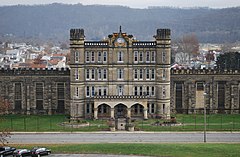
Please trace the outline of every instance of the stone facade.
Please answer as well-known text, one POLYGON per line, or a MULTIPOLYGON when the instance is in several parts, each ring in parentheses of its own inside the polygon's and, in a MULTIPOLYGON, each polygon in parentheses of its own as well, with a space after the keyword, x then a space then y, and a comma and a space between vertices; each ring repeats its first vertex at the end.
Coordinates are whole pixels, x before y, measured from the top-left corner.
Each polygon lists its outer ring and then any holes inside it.
POLYGON ((207 69, 171 69, 171 106, 172 112, 185 113, 201 112, 204 107, 206 107, 207 111, 211 113, 239 113, 240 109, 239 101, 240 87, 240 70, 229 70, 207 69))
POLYGON ((170 115, 170 52, 171 48, 170 29, 158 29, 153 41, 139 41, 133 38, 133 36, 122 32, 121 27, 118 33, 109 34, 108 38, 101 41, 86 41, 85 38, 83 29, 73 29, 70 31, 71 71, 71 116, 78 118, 93 118, 97 119, 100 117, 108 118, 137 117, 146 119, 150 116, 157 117, 155 116, 168 118, 170 115))
POLYGON ((21 114, 68 114, 70 105, 69 103, 70 97, 70 79, 69 77, 70 73, 69 69, 0 69, 0 98, 9 104, 10 108, 10 113, 21 114))

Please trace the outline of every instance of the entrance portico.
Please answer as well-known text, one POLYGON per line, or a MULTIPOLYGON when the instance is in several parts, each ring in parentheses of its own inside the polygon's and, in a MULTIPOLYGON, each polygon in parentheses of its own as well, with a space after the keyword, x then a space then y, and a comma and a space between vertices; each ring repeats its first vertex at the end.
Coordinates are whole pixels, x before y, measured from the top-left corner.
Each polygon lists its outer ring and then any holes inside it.
POLYGON ((110 109, 105 111, 111 112, 110 113, 106 113, 106 115, 110 115, 110 118, 130 118, 134 115, 140 116, 145 119, 148 119, 147 110, 147 99, 141 99, 141 101, 134 101, 134 99, 127 100, 117 99, 104 99, 106 100, 100 99, 94 99, 94 119, 98 119, 99 117, 99 106, 100 108, 103 104, 107 104, 105 105, 110 106, 110 109))

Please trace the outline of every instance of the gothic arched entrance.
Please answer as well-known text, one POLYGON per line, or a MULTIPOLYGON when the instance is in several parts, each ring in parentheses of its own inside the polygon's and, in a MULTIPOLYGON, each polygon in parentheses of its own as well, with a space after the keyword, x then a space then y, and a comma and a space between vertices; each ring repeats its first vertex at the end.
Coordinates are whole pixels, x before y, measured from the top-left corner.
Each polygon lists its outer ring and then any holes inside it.
POLYGON ((109 105, 105 104, 102 104, 98 106, 98 117, 101 118, 110 118, 110 113, 111 109, 109 105))
POLYGON ((127 106, 123 104, 119 104, 114 107, 115 115, 114 114, 115 118, 126 118, 127 116, 127 106))

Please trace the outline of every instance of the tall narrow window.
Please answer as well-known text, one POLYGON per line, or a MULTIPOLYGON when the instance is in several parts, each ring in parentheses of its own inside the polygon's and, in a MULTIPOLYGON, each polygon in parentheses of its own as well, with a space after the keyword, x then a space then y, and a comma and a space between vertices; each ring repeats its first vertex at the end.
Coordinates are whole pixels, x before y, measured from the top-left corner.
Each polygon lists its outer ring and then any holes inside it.
POLYGON ((100 50, 98 53, 98 62, 102 62, 102 52, 100 50))
POLYGON ((141 50, 139 53, 139 62, 143 62, 143 52, 141 50))
POLYGON ((79 52, 77 50, 75 53, 75 63, 78 63, 79 61, 79 52))
POLYGON ((123 94, 123 86, 121 85, 119 85, 117 89, 117 94, 120 96, 124 95, 123 94))
POLYGON ((155 106, 153 102, 151 105, 151 113, 155 113, 155 106))
POLYGON ((149 80, 150 78, 150 69, 146 69, 146 80, 149 80))
POLYGON ((166 98, 166 90, 165 86, 162 86, 162 97, 165 98, 166 98))
POLYGON ((164 49, 162 52, 162 62, 165 63, 166 61, 166 53, 164 49))
POLYGON ((151 79, 154 80, 155 78, 155 69, 152 69, 151 72, 151 79))
POLYGON ((164 80, 166 80, 166 71, 167 70, 163 69, 162 78, 164 80))
POLYGON ((90 62, 90 52, 88 51, 85 52, 86 58, 86 62, 90 62))
POLYGON ((139 79, 142 80, 143 80, 143 69, 139 69, 139 79))
POLYGON ((104 87, 103 91, 103 95, 106 96, 107 94, 107 87, 104 87))
POLYGON ((91 79, 94 80, 95 80, 95 69, 92 69, 91 72, 91 79))
POLYGON ((137 80, 138 78, 138 70, 136 69, 134 69, 134 80, 137 80))
POLYGON ((134 62, 138 62, 138 51, 134 51, 134 62))
POLYGON ((150 89, 148 85, 146 88, 146 95, 149 96, 150 94, 149 90, 150 92, 150 89))
POLYGON ((103 53, 103 62, 107 62, 107 52, 105 50, 103 53))
POLYGON ((21 110, 22 108, 22 87, 21 83, 15 83, 15 110, 21 110))
MULTIPOLYGON (((90 95, 90 87, 88 86, 86 86, 86 97, 89 97, 90 95)), ((77 88, 78 88, 78 87, 77 86, 77 88)))
POLYGON ((143 94, 143 87, 141 85, 139 88, 139 95, 142 96, 143 94))
POLYGON ((150 62, 150 52, 148 51, 146 51, 146 61, 147 63, 150 62))
POLYGON ((36 83, 36 94, 35 92, 36 96, 36 109, 38 110, 42 110, 43 108, 43 83, 36 83))
POLYGON ((101 80, 102 78, 102 69, 98 69, 98 80, 101 80))
POLYGON ((103 79, 106 80, 107 80, 107 69, 103 69, 103 79))
POLYGON ((65 111, 65 92, 64 83, 57 83, 57 101, 58 99, 57 104, 58 102, 57 107, 57 113, 64 113, 65 111))
POLYGON ((93 85, 91 91, 93 93, 90 95, 94 97, 95 95, 95 89, 93 85))
POLYGON ((152 51, 151 54, 151 62, 155 62, 156 55, 155 57, 156 54, 155 51, 152 51))
POLYGON ((183 97, 182 98, 183 94, 182 96, 183 90, 183 84, 180 82, 178 82, 174 85, 176 86, 175 89, 176 87, 175 96, 175 100, 176 110, 178 113, 182 113, 183 109, 182 111, 183 97))
POLYGON ((123 62, 123 52, 119 51, 118 54, 118 62, 123 62))
POLYGON ((101 96, 102 96, 102 88, 100 86, 98 89, 98 95, 101 96))
POLYGON ((95 60, 95 54, 93 50, 91 53, 91 62, 94 62, 95 60))
POLYGON ((136 85, 134 88, 134 95, 137 96, 138 94, 138 87, 136 85))
POLYGON ((86 69, 86 80, 89 80, 90 78, 90 70, 88 69, 86 69))
POLYGON ((151 88, 151 96, 155 96, 155 87, 153 85, 151 88))
POLYGON ((122 69, 118 69, 118 79, 121 80, 125 77, 123 76, 124 74, 124 70, 122 69))
POLYGON ((79 75, 78 68, 76 68, 75 71, 75 80, 79 80, 79 75))

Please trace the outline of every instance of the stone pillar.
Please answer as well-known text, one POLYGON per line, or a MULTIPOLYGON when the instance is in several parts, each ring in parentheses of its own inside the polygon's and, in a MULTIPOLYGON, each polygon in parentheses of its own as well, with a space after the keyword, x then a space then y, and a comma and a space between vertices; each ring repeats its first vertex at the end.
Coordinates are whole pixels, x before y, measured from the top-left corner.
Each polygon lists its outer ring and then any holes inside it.
POLYGON ((111 108, 111 118, 115 119, 114 118, 114 108, 111 108))
POLYGON ((131 118, 131 108, 127 108, 127 117, 130 118, 131 118))
POLYGON ((94 108, 94 119, 98 119, 98 108, 94 108))
POLYGON ((147 109, 142 110, 144 111, 144 119, 148 119, 147 109))

